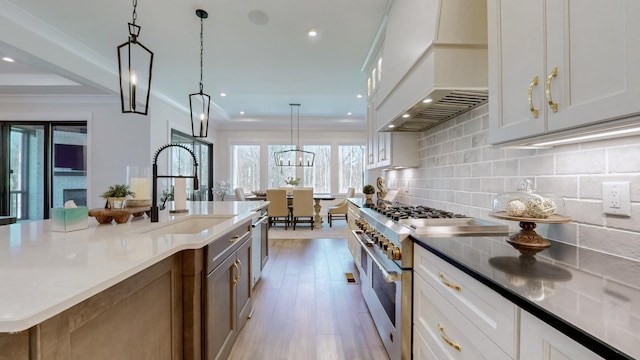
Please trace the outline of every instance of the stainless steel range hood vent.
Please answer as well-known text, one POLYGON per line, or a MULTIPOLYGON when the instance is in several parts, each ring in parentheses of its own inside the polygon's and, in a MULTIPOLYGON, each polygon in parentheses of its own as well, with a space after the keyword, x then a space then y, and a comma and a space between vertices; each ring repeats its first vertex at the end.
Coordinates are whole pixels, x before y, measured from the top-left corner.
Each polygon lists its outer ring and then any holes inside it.
POLYGON ((418 102, 404 113, 408 115, 408 117, 399 116, 390 124, 394 127, 387 127, 380 131, 390 131, 421 132, 448 120, 459 116, 471 110, 488 102, 488 90, 436 90, 431 95, 432 102, 428 103, 418 102), (439 97, 439 100, 433 100, 434 97, 439 97))

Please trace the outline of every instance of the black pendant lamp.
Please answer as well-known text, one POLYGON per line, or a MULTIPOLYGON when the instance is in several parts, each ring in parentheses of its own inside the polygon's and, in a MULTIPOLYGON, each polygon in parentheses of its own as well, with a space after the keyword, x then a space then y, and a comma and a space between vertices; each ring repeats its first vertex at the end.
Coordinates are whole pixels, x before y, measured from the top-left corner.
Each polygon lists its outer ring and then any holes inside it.
POLYGON ((138 39, 141 27, 135 24, 137 17, 136 6, 137 8, 137 0, 133 0, 133 7, 132 22, 128 24, 130 35, 128 41, 117 47, 118 57, 121 106, 123 113, 134 113, 147 115, 151 85, 151 81, 153 58, 153 53, 138 41, 138 39))
POLYGON ((287 166, 292 166, 309 167, 314 166, 315 157, 315 153, 308 151, 301 150, 299 144, 300 137, 299 132, 299 112, 300 104, 289 104, 291 108, 291 143, 293 147, 293 122, 294 106, 297 110, 297 143, 296 147, 288 150, 274 152, 274 158, 276 166, 286 167, 287 166))
POLYGON ((205 10, 200 9, 196 10, 196 14, 200 19, 201 26, 200 33, 200 74, 199 93, 194 93, 189 95, 190 113, 191 117, 192 135, 193 137, 202 138, 206 138, 208 133, 208 128, 210 109, 210 96, 203 92, 203 19, 208 18, 208 14, 205 10))

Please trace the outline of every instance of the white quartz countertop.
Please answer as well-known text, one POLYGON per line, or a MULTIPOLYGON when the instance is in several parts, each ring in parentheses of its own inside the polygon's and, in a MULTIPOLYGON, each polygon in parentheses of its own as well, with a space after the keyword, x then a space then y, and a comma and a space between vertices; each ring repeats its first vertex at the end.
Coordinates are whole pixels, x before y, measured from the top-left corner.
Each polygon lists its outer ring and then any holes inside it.
POLYGON ((71 307, 182 250, 202 248, 239 224, 251 218, 256 210, 267 205, 266 201, 187 202, 188 213, 170 214, 168 210, 160 211, 159 223, 151 223, 149 218, 135 218, 124 224, 98 224, 94 218, 88 218, 89 229, 68 232, 50 232, 50 220, 19 223, 0 227, 0 332, 13 332, 25 330, 71 307), (167 234, 158 229, 194 218, 194 217, 220 217, 218 223, 194 234, 167 234))

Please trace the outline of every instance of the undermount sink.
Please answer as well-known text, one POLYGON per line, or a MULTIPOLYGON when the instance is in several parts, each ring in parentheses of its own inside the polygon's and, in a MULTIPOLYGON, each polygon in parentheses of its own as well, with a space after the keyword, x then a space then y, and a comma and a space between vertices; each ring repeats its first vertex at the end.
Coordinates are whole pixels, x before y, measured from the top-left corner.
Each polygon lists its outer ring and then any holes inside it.
POLYGON ((403 219, 398 221, 404 225, 411 227, 416 234, 437 235, 450 235, 473 234, 506 234, 508 231, 508 226, 481 219, 464 217, 462 218, 443 218, 421 219, 403 219))
POLYGON ((158 235, 165 234, 197 234, 205 230, 207 230, 229 219, 235 217, 235 215, 216 215, 214 216, 192 216, 182 219, 169 222, 165 225, 159 224, 153 228, 145 231, 137 232, 140 234, 154 234, 158 235))

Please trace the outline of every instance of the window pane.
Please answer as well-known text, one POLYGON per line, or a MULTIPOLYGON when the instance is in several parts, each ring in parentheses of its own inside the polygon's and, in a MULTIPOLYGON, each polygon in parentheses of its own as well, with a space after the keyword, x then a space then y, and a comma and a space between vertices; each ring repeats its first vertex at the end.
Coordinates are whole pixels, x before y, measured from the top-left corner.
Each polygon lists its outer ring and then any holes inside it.
POLYGON ((244 192, 250 192, 256 190, 260 190, 260 145, 232 145, 231 150, 231 162, 232 166, 231 173, 231 178, 232 188, 242 188, 244 192))
POLYGON ((315 163, 313 167, 304 167, 303 186, 308 187, 313 187, 315 193, 330 193, 331 191, 330 187, 331 171, 331 145, 308 145, 303 147, 305 151, 310 151, 315 153, 315 163))
MULTIPOLYGON (((285 180, 289 177, 296 177, 294 166, 285 166, 281 167, 275 165, 275 157, 274 153, 276 152, 293 149, 291 145, 268 145, 268 175, 267 188, 277 188, 286 186, 285 180)), ((295 161, 293 152, 286 154, 291 157, 282 159, 285 164, 289 162, 294 163, 295 161)))
POLYGON ((364 146, 340 146, 339 149, 338 184, 340 193, 346 193, 348 188, 352 187, 356 189, 357 192, 362 190, 364 182, 364 146))

